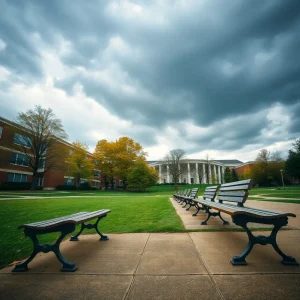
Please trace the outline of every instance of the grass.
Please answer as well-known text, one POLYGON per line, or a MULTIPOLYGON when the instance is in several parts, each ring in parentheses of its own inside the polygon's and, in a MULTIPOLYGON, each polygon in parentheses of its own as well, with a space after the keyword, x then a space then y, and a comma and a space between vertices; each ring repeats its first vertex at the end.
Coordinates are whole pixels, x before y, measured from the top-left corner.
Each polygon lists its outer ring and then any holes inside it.
MULTIPOLYGON (((181 220, 166 196, 155 197, 145 197, 137 195, 134 197, 108 197, 70 198, 27 200, 18 200, 0 201, 0 219, 1 217, 0 230, 2 236, 1 240, 0 267, 7 265, 13 261, 22 259, 30 254, 32 249, 32 243, 29 238, 24 236, 23 230, 18 230, 17 227, 22 224, 37 221, 49 219, 74 213, 81 211, 92 211, 107 208, 111 209, 111 213, 99 223, 100 230, 106 233, 155 232, 176 232, 185 231, 181 220)), ((50 243, 54 241, 57 236, 56 234, 39 235, 41 243, 50 243)), ((85 233, 89 233, 88 229, 85 233)), ((89 232, 94 233, 94 231, 89 232)))
MULTIPOLYGON (((0 198, 23 197, 40 197, 37 199, 27 199, 0 201, 0 219, 1 217, 0 229, 2 236, 0 243, 0 268, 16 260, 22 259, 30 254, 32 249, 32 244, 29 238, 25 237, 22 230, 18 230, 17 227, 22 224, 37 221, 49 219, 74 213, 81 211, 91 211, 109 207, 112 211, 109 215, 100 222, 100 230, 106 233, 160 232, 188 232, 189 230, 185 230, 181 221, 170 202, 168 201, 168 197, 174 193, 174 186, 169 185, 152 187, 150 190, 144 193, 136 193, 109 191, 103 191, 58 192, 4 192, 0 193, 0 198)), ((292 203, 300 204, 300 200, 281 199, 281 198, 300 199, 300 187, 287 187, 279 190, 274 188, 255 188, 250 191, 249 200, 255 200, 292 203), (264 196, 278 197, 278 199, 263 199, 264 196), (256 195, 262 195, 257 197, 252 197, 256 195)), ((56 234, 40 235, 40 241, 43 243, 51 243, 56 239, 56 234)), ((204 190, 207 185, 202 185, 199 191, 199 195, 203 194, 204 190)), ((180 186, 180 189, 193 188, 192 184, 185 186, 180 186)), ((193 231, 215 231, 211 229, 204 229, 202 230, 191 230, 193 231)), ((257 230, 265 230, 258 227, 257 230)), ((90 233, 87 229, 85 233, 90 233)), ((238 228, 236 230, 243 230, 238 228)))

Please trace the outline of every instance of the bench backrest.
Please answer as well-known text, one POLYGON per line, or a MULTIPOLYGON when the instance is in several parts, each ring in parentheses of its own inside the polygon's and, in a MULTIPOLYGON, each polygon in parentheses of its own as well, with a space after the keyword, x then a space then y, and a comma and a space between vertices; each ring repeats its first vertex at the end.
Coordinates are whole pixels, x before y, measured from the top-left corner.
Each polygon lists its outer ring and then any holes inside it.
POLYGON ((214 201, 214 199, 215 199, 218 188, 218 186, 208 186, 210 187, 206 187, 206 188, 203 195, 203 199, 208 200, 214 201))
POLYGON ((189 196, 189 198, 196 198, 197 194, 199 189, 197 188, 193 188, 190 193, 189 196))
POLYGON ((248 190, 250 190, 252 186, 252 182, 251 178, 246 180, 239 181, 223 184, 221 185, 219 195, 218 193, 217 200, 221 203, 223 203, 223 201, 229 202, 233 202, 237 203, 238 206, 242 207, 248 196, 248 190))

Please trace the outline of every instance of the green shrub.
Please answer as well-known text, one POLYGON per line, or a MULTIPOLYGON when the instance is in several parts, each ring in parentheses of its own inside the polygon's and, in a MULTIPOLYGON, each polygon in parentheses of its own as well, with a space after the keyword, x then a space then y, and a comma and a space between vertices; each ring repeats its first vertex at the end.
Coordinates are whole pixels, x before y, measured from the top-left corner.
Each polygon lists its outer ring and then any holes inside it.
POLYGON ((31 186, 31 183, 29 182, 3 182, 0 187, 0 190, 30 190, 31 186))
POLYGON ((77 190, 76 186, 74 185, 58 185, 57 187, 56 185, 56 190, 67 190, 65 191, 73 190, 77 190))

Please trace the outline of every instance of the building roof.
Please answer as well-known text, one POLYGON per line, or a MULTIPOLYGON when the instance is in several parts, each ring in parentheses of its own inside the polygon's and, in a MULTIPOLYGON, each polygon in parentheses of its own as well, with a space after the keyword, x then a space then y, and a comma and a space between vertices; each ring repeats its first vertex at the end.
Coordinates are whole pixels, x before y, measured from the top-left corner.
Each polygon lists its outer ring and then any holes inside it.
POLYGON ((231 159, 233 160, 214 160, 214 161, 222 163, 225 165, 236 165, 243 164, 243 162, 235 159, 231 159))

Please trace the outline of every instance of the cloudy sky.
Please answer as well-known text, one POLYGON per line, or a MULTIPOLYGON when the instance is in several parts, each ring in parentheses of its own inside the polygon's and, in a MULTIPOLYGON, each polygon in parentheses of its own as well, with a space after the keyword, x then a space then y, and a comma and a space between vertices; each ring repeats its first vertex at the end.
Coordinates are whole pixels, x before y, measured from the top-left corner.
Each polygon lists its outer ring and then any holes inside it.
POLYGON ((11 120, 21 111, 25 111, 39 104, 46 108, 51 107, 62 121, 71 141, 79 140, 88 144, 92 150, 99 139, 115 140, 122 136, 128 136, 141 143, 149 155, 148 160, 159 159, 172 149, 183 148, 190 158, 202 158, 207 154, 214 159, 237 159, 244 161, 253 160, 260 149, 265 148, 271 151, 281 151, 285 154, 295 139, 300 137, 300 0, 265 0, 232 0, 130 1, 61 1, 35 0, 28 1, 0 0, 0 116, 11 120))

